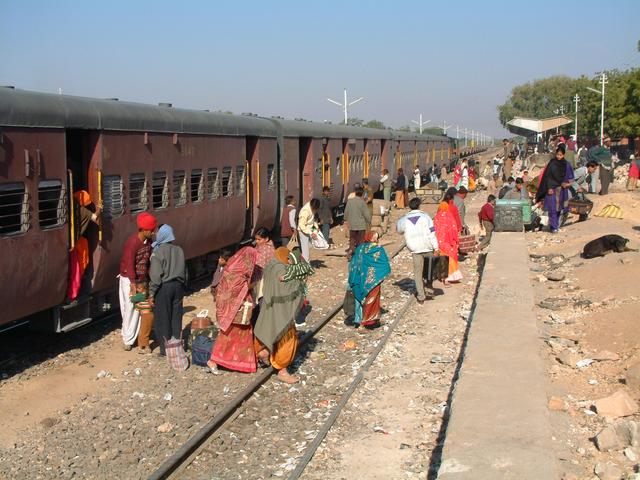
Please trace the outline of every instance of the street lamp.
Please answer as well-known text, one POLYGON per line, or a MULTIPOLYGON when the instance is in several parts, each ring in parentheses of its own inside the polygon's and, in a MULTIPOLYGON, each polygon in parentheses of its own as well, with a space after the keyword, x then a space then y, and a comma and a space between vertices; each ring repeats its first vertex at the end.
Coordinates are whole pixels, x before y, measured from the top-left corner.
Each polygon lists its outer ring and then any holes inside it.
POLYGON ((605 93, 605 86, 608 82, 608 77, 604 71, 600 76, 599 82, 602 86, 600 91, 590 87, 585 87, 589 90, 601 95, 601 118, 600 139, 600 145, 603 146, 603 133, 604 115, 605 93))
POLYGON ((422 134, 423 132, 423 126, 430 122, 432 120, 427 120, 423 122, 422 118, 423 118, 421 113, 419 116, 419 122, 414 120, 410 120, 414 123, 419 126, 419 133, 422 134))
POLYGON ((577 149, 578 141, 578 114, 579 104, 580 98, 578 94, 576 93, 573 99, 575 104, 575 141, 576 147, 577 149))
POLYGON ((364 99, 364 97, 360 97, 352 102, 348 102, 347 97, 347 91, 348 90, 344 89, 344 102, 340 103, 336 101, 329 98, 327 98, 328 101, 339 106, 343 108, 344 116, 344 124, 347 125, 348 117, 348 107, 349 107, 360 101, 364 99))

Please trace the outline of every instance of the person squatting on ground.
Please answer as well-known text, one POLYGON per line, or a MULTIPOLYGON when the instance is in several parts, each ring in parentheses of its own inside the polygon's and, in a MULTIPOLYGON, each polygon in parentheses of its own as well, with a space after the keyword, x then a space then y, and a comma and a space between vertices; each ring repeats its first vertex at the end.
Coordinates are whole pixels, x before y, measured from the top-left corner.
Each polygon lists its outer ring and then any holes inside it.
POLYGON ((315 220, 315 216, 320 206, 320 202, 318 198, 313 198, 302 207, 298 216, 297 228, 299 237, 299 241, 302 254, 306 261, 310 262, 310 252, 311 238, 315 239, 317 235, 315 232, 319 230, 318 225, 315 220))
MULTIPOLYGON (((425 287, 423 277, 424 261, 434 256, 434 253, 439 249, 438 242, 435 231, 435 227, 431 218, 428 214, 420 210, 421 199, 415 197, 409 201, 410 212, 399 219, 396 226, 398 233, 404 234, 404 239, 407 247, 412 253, 415 283, 418 303, 422 304, 426 300, 425 287)), ((432 280, 426 285, 429 298, 433 297, 433 289, 432 280)))
POLYGON ((295 324, 295 319, 301 309, 304 297, 304 287, 302 281, 295 279, 285 282, 279 281, 286 273, 290 251, 285 247, 280 247, 275 251, 275 256, 265 268, 264 273, 264 293, 263 302, 256 323, 254 331, 255 339, 255 349, 261 362, 270 363, 278 372, 278 378, 287 383, 295 383, 300 380, 288 372, 287 368, 294 360, 298 345, 298 339, 295 324))
POLYGON ((355 250, 349 265, 349 288, 353 293, 355 304, 354 326, 362 333, 368 328, 373 328, 379 325, 381 310, 381 284, 391 271, 389 260, 384 249, 377 244, 378 234, 367 230, 364 236, 363 241, 355 250))
POLYGON ((130 351, 138 336, 140 327, 140 317, 139 312, 131 301, 131 297, 136 294, 136 255, 138 251, 153 240, 157 226, 157 219, 146 211, 138 215, 137 220, 138 232, 132 234, 124 243, 119 270, 119 299, 122 322, 122 336, 125 350, 130 351))
POLYGON ((358 245, 363 241, 365 232, 367 231, 371 223, 372 216, 371 212, 368 208, 363 199, 363 191, 362 187, 355 188, 355 196, 347 201, 344 213, 344 221, 349 225, 349 240, 348 257, 350 258, 358 245))
POLYGON ((549 225, 551 233, 557 233, 560 227, 561 217, 568 213, 569 188, 574 177, 573 169, 564 157, 565 146, 561 145, 557 148, 555 156, 549 161, 542 174, 536 196, 535 202, 543 205, 544 210, 548 212, 549 220, 549 225))
POLYGON ((485 235, 481 242, 477 246, 477 250, 481 250, 488 246, 491 240, 493 229, 494 231, 494 210, 496 202, 496 197, 493 195, 489 195, 485 204, 478 213, 478 217, 481 229, 484 229, 485 235))
POLYGON ((165 340, 181 339, 183 309, 184 287, 186 279, 186 268, 184 252, 181 247, 173 244, 175 238, 172 228, 165 223, 158 230, 155 240, 152 245, 153 249, 150 259, 149 282, 149 302, 154 311, 154 335, 160 346, 160 355, 165 356, 165 340))
POLYGON ((572 196, 574 196, 578 193, 588 193, 590 185, 590 176, 595 174, 595 173, 598 168, 598 164, 592 161, 587 161, 586 166, 582 166, 574 170, 574 178, 572 182, 570 187, 572 196))

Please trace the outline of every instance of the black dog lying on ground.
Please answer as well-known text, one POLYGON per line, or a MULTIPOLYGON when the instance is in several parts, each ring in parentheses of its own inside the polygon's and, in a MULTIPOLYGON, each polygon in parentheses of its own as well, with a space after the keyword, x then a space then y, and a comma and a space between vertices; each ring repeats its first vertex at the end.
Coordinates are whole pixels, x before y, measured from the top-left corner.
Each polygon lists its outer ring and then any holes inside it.
POLYGON ((584 246, 582 258, 589 259, 605 255, 607 252, 612 251, 619 253, 629 251, 639 251, 636 249, 632 249, 626 246, 629 240, 619 235, 612 234, 610 235, 605 235, 589 242, 584 246))

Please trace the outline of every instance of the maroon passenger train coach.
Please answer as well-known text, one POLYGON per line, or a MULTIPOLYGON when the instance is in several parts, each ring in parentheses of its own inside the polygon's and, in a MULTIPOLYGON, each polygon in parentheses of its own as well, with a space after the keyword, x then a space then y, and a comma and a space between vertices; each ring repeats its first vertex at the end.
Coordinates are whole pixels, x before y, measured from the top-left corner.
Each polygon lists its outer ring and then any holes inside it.
POLYGON ((108 99, 96 99, 26 91, 0 86, 0 326, 23 318, 49 329, 63 332, 117 307, 117 279, 121 248, 127 236, 136 230, 136 216, 143 211, 153 212, 160 223, 170 223, 189 260, 189 273, 195 276, 211 270, 220 249, 246 241, 258 227, 276 228, 286 195, 294 195, 299 205, 320 194, 323 186, 330 186, 332 206, 339 209, 356 182, 368 178, 373 189, 378 190, 381 171, 387 167, 392 173, 401 166, 410 178, 416 163, 423 169, 450 164, 454 151, 449 137, 317 123, 173 108, 170 104, 148 105, 108 99), (71 306, 64 304, 67 286, 68 256, 74 238, 73 191, 88 190, 95 202, 104 204, 101 224, 88 232, 92 257, 86 279, 88 293, 71 306))

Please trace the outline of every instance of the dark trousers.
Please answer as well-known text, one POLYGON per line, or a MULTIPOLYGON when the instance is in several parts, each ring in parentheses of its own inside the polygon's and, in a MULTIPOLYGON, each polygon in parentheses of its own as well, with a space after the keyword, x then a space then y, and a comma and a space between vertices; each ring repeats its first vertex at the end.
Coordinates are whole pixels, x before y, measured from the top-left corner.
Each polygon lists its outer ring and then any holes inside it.
POLYGON ((609 186, 612 181, 613 177, 613 169, 607 170, 601 164, 599 167, 599 174, 601 185, 600 195, 604 195, 608 194, 608 190, 609 186))
POLYGON ((349 230, 349 246, 348 255, 350 258, 353 254, 357 246, 361 244, 364 240, 365 230, 349 230))
POLYGON ((329 244, 330 242, 330 230, 331 224, 327 223, 324 223, 320 225, 322 234, 325 239, 329 244))
POLYGON ((182 283, 178 281, 170 281, 161 285, 155 296, 154 303, 154 335, 160 346, 160 351, 164 356, 165 350, 164 341, 172 338, 181 339, 183 307, 184 288, 182 283))

